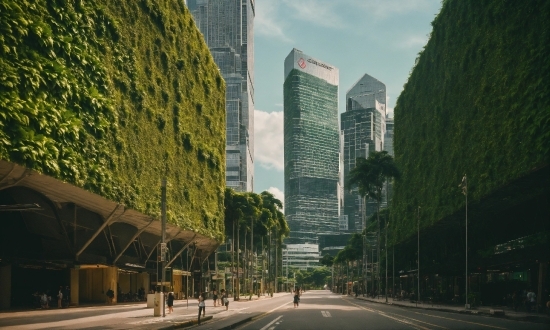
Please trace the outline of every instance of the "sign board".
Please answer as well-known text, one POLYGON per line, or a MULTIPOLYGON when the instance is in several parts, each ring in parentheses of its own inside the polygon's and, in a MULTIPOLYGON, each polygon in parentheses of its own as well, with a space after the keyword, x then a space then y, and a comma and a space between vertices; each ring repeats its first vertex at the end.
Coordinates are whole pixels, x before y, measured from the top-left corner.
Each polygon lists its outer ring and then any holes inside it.
POLYGON ((167 245, 167 243, 160 243, 160 261, 166 261, 167 245))

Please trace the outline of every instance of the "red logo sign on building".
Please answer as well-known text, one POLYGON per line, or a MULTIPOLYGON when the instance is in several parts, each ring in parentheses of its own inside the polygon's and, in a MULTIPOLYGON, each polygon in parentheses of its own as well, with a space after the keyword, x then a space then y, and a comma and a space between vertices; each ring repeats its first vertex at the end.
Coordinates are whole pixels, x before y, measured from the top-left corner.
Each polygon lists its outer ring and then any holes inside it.
POLYGON ((302 58, 300 58, 297 63, 298 63, 298 64, 303 70, 306 66, 306 61, 302 58))

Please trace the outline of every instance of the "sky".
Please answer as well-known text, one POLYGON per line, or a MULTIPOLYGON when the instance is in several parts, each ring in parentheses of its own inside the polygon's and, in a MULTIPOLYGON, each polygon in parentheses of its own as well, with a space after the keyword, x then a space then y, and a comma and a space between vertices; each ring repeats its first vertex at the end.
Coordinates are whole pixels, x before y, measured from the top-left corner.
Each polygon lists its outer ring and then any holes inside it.
POLYGON ((294 47, 306 54, 338 68, 340 73, 339 98, 339 113, 345 112, 345 93, 366 73, 383 82, 387 90, 387 111, 392 114, 397 98, 400 94, 419 53, 427 42, 432 28, 431 24, 441 7, 441 0, 256 0, 256 14, 254 23, 255 129, 255 162, 254 191, 258 193, 268 190, 284 203, 284 154, 283 131, 283 96, 284 60, 294 47))

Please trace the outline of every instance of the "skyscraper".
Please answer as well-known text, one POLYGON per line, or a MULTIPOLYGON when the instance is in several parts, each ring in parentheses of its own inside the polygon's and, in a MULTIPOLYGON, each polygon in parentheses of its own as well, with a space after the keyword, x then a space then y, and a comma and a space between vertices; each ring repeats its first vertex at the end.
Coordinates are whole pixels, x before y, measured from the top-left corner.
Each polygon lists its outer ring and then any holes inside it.
MULTIPOLYGON (((365 73, 346 93, 346 112, 341 114, 341 131, 343 135, 343 164, 344 180, 347 180, 347 174, 356 166, 356 158, 361 157, 368 158, 370 152, 384 150, 384 140, 386 105, 386 87, 383 83, 365 73)), ((344 189, 344 208, 343 217, 347 216, 350 231, 362 231, 365 218, 371 215, 375 209, 375 203, 367 201, 367 205, 363 206, 362 199, 356 187, 352 190, 344 189), (362 211, 366 210, 365 216, 362 211)))
POLYGON ((286 242, 292 244, 317 243, 319 233, 333 233, 338 231, 338 198, 337 194, 339 163, 338 95, 339 70, 335 67, 315 59, 294 48, 285 59, 284 79, 284 117, 285 215, 290 228, 290 236, 286 242))
POLYGON ((254 53, 253 26, 255 14, 255 0, 187 0, 188 7, 193 15, 197 26, 200 30, 226 82, 226 185, 238 191, 253 191, 254 167, 254 53))

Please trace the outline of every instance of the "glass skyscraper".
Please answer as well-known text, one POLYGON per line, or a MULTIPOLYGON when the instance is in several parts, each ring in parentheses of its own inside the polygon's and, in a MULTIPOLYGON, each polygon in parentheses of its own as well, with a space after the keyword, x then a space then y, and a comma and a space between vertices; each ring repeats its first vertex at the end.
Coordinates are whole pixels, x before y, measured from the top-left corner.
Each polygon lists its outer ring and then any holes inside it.
POLYGON ((338 101, 339 69, 309 56, 294 48, 285 60, 284 77, 284 139, 285 215, 290 228, 290 236, 286 242, 291 244, 318 243, 318 234, 338 232, 338 196, 339 148, 338 101))
POLYGON ((187 5, 194 17, 197 26, 202 33, 216 63, 220 69, 226 83, 226 185, 238 191, 252 191, 254 175, 254 46, 253 25, 255 14, 255 0, 188 0, 187 5))
MULTIPOLYGON (((346 93, 346 112, 341 114, 341 131, 343 135, 342 147, 344 180, 347 180, 347 175, 356 165, 356 158, 361 157, 368 158, 370 152, 384 150, 384 140, 386 109, 386 85, 365 73, 346 93)), ((344 189, 344 206, 343 217, 347 217, 349 230, 359 232, 363 230, 363 216, 368 217, 376 211, 376 203, 367 199, 367 205, 363 206, 362 199, 356 187, 352 190, 344 189), (362 215, 365 210, 366 214, 362 215)))

